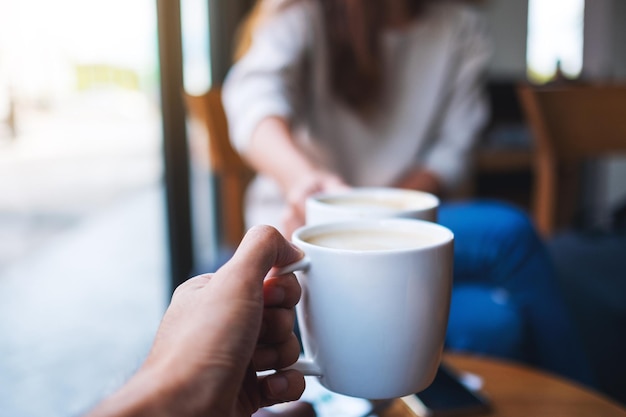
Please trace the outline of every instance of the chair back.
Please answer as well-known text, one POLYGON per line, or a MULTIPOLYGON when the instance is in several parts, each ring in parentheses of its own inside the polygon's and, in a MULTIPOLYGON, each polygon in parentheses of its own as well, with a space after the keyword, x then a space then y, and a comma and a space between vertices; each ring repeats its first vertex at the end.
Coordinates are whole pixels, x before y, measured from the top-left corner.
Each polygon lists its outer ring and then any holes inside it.
POLYGON ((571 222, 574 214, 580 189, 580 163, 588 159, 618 154, 626 154, 626 85, 597 85, 573 84, 550 87, 519 86, 518 92, 525 115, 535 141, 536 149, 534 168, 535 180, 533 202, 533 216, 540 231, 547 236, 571 222))
POLYGON ((191 145, 191 153, 202 153, 194 156, 199 160, 206 162, 209 172, 213 175, 217 205, 217 228, 221 243, 231 247, 236 247, 245 233, 244 208, 244 199, 245 191, 249 183, 254 176, 254 172, 233 148, 230 141, 228 130, 228 125, 221 98, 221 88, 215 87, 201 95, 193 95, 183 92, 189 120, 193 123, 199 133, 196 139, 204 142, 191 145))

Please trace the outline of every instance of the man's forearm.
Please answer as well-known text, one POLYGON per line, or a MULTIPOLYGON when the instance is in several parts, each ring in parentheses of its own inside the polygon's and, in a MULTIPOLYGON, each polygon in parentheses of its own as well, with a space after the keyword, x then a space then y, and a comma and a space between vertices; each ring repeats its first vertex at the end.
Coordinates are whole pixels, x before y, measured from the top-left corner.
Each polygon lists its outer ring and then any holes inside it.
POLYGON ((132 377, 122 388, 106 399, 84 417, 151 417, 188 416, 187 404, 179 404, 181 396, 176 394, 173 390, 168 388, 168 384, 163 384, 164 378, 150 371, 141 370, 132 377))

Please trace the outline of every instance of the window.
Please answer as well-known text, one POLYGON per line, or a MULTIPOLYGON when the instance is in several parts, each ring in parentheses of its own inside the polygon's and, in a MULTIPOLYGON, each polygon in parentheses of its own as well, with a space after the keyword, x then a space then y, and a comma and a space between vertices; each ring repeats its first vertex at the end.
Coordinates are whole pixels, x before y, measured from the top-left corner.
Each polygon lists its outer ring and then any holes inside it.
POLYGON ((542 83, 549 81, 555 76, 559 67, 564 77, 571 78, 576 78, 581 74, 583 55, 583 38, 584 0, 529 0, 528 34, 527 65, 528 78, 532 81, 542 83))
POLYGON ((182 0, 181 5, 182 35, 183 47, 183 56, 184 86, 186 91, 193 94, 202 94, 210 87, 211 83, 210 50, 209 25, 209 17, 208 2, 205 0, 182 0))

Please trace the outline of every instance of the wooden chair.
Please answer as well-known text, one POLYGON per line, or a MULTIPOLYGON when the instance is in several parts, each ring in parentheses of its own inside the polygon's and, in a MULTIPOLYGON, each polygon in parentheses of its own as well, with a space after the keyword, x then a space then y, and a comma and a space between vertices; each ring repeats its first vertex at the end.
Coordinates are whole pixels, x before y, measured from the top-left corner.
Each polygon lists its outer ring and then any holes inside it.
POLYGON ((245 225, 243 211, 245 189, 254 175, 254 171, 247 165, 232 147, 229 138, 227 121, 222 104, 220 88, 213 88, 201 96, 191 95, 183 92, 189 120, 193 124, 194 134, 190 135, 190 145, 192 157, 202 162, 214 177, 216 189, 217 205, 217 227, 221 243, 233 248, 238 245, 245 232, 245 225))
POLYGON ((535 141, 536 149, 534 165, 535 182, 533 194, 533 217, 540 232, 548 237, 561 227, 571 224, 580 196, 580 165, 583 160, 622 153, 626 154, 626 85, 581 85, 573 84, 550 87, 535 87, 527 85, 519 85, 518 92, 525 115, 535 141))

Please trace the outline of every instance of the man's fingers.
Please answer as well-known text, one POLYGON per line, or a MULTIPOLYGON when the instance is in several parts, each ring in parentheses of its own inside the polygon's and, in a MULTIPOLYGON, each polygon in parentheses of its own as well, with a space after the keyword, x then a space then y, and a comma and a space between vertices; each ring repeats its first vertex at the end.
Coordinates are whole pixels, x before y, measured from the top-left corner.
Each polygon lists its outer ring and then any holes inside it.
POLYGON ((284 236, 274 228, 270 226, 255 226, 249 230, 243 239, 233 259, 239 261, 244 260, 255 268, 263 268, 267 273, 272 266, 283 266, 295 262, 303 257, 303 253, 296 247, 286 240, 284 236))
POLYGON ((299 371, 291 370, 279 371, 274 374, 264 377, 261 382, 261 406, 267 406, 285 402, 294 401, 300 398, 304 390, 305 386, 304 376, 299 371))
POLYGON ((287 340, 293 331, 295 322, 295 309, 270 308, 263 311, 263 319, 259 341, 260 344, 279 343, 287 340))
POLYGON ((289 366, 296 362, 300 353, 300 346, 297 337, 293 334, 281 344, 263 345, 257 347, 253 356, 252 360, 255 371, 265 371, 275 369, 281 369, 289 366))
POLYGON ((273 266, 283 266, 301 259, 303 255, 301 251, 290 243, 274 228, 270 226, 255 226, 247 232, 234 255, 215 275, 215 279, 230 278, 228 281, 238 281, 243 290, 250 290, 259 286, 249 286, 251 282, 261 283, 263 279, 273 266), (233 280, 232 277, 238 277, 233 280))
POLYGON ((301 295, 301 288, 294 274, 290 274, 286 275, 269 277, 264 281, 263 286, 265 307, 272 307, 291 308, 295 306, 299 300, 301 295))
POLYGON ((278 411, 273 409, 270 411, 267 409, 261 409, 256 412, 252 417, 316 417, 316 413, 314 408, 312 404, 308 402, 301 401, 297 401, 287 404, 283 404, 278 411))

